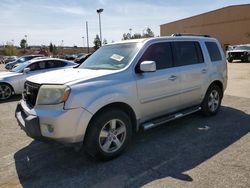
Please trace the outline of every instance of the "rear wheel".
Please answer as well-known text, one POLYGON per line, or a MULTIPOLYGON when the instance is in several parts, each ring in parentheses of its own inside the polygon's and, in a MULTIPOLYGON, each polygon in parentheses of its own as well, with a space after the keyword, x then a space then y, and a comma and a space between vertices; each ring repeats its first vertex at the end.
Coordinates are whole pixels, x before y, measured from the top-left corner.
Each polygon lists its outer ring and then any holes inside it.
POLYGON ((131 140, 132 134, 132 127, 130 119, 126 113, 117 109, 113 109, 105 111, 100 113, 91 121, 90 126, 85 139, 86 152, 96 159, 109 160, 118 156, 127 148, 128 144, 131 140))
POLYGON ((0 83, 0 100, 5 100, 9 99, 12 95, 12 89, 10 85, 4 83, 0 83))
POLYGON ((229 58, 228 57, 228 61, 229 63, 233 62, 233 59, 229 58))
POLYGON ((202 113, 207 116, 215 115, 218 111, 220 107, 223 93, 220 87, 216 85, 211 85, 208 89, 204 99, 201 106, 202 109, 202 113))

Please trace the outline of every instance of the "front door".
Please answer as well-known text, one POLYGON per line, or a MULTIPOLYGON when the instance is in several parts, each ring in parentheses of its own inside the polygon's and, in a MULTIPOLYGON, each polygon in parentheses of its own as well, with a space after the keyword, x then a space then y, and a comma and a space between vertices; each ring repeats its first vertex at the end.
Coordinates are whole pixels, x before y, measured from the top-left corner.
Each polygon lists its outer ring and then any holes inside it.
POLYGON ((138 96, 140 103, 140 109, 142 117, 144 117, 143 121, 168 113, 175 111, 177 111, 179 107, 180 97, 179 95, 181 91, 180 75, 178 69, 178 68, 173 67, 173 61, 172 57, 171 46, 169 42, 162 42, 153 44, 147 49, 139 62, 140 63, 144 61, 155 61, 157 71, 153 72, 140 73, 136 74, 137 88, 138 92, 138 96))

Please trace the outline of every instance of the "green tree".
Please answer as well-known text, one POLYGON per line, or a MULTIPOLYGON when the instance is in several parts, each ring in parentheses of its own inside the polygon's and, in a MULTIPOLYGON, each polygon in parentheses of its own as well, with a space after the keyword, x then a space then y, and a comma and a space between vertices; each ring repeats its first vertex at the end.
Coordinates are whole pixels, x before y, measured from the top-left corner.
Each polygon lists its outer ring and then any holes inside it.
POLYGON ((99 35, 96 35, 96 36, 93 43, 94 43, 94 48, 96 51, 99 47, 100 49, 101 43, 101 41, 99 35))
POLYGON ((56 55, 58 54, 58 50, 56 46, 54 44, 53 47, 53 54, 56 55))
POLYGON ((123 36, 122 40, 127 40, 131 39, 131 34, 129 33, 124 33, 123 36))
POLYGON ((10 56, 15 55, 17 54, 17 50, 15 46, 11 43, 7 42, 7 43, 4 48, 4 55, 10 56))
POLYGON ((103 41, 103 45, 104 45, 108 44, 107 40, 104 38, 103 41))
POLYGON ((130 38, 133 39, 138 39, 143 38, 141 34, 140 33, 136 33, 130 38))
POLYGON ((26 40, 24 39, 22 39, 20 43, 20 47, 23 49, 25 49, 28 45, 26 40))
POLYGON ((122 40, 137 39, 143 38, 147 38, 154 37, 154 34, 150 28, 147 28, 145 34, 144 32, 142 36, 140 33, 136 33, 132 35, 129 33, 124 33, 123 36, 122 40))
POLYGON ((49 48, 50 53, 53 53, 54 49, 53 50, 53 45, 54 44, 50 43, 49 48))
POLYGON ((143 38, 147 38, 154 37, 154 34, 150 28, 147 28, 145 33, 143 34, 143 38))

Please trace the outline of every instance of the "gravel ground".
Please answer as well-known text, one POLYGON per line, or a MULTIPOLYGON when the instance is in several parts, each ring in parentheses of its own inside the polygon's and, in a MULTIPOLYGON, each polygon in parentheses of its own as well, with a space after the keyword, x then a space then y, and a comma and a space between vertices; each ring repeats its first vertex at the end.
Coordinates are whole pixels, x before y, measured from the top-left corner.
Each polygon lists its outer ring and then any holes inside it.
POLYGON ((88 157, 83 151, 77 152, 70 148, 65 147, 56 144, 50 145, 35 141, 26 136, 24 132, 18 128, 14 115, 15 107, 20 97, 18 96, 7 102, 0 104, 0 187, 105 187, 139 187, 143 186, 148 187, 225 187, 250 187, 250 89, 250 64, 237 63, 229 64, 229 77, 228 88, 224 97, 221 109, 217 116, 206 118, 197 113, 145 132, 138 133, 134 139, 128 151, 118 158, 108 162, 97 162, 88 157))

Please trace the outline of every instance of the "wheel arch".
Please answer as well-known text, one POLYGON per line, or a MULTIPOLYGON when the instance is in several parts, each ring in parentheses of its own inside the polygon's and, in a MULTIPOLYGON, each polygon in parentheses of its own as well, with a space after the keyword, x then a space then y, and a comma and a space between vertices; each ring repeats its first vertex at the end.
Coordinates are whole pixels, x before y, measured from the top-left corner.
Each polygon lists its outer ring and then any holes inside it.
POLYGON ((222 81, 218 80, 214 80, 209 86, 207 89, 208 91, 208 88, 212 86, 212 85, 216 85, 221 89, 222 93, 222 98, 223 96, 224 91, 223 93, 224 89, 222 81))
POLYGON ((13 87, 10 83, 4 81, 0 81, 0 86, 1 84, 5 84, 9 86, 10 86, 10 87, 12 90, 12 95, 15 94, 15 91, 13 87))
POLYGON ((94 120, 96 116, 104 111, 111 109, 116 109, 124 111, 130 118, 131 120, 133 132, 134 132, 138 131, 139 127, 137 121, 136 115, 132 107, 126 103, 122 102, 115 102, 108 104, 104 106, 98 110, 97 111, 91 118, 88 124, 85 135, 85 137, 87 133, 90 128, 90 125, 93 120, 94 120))

